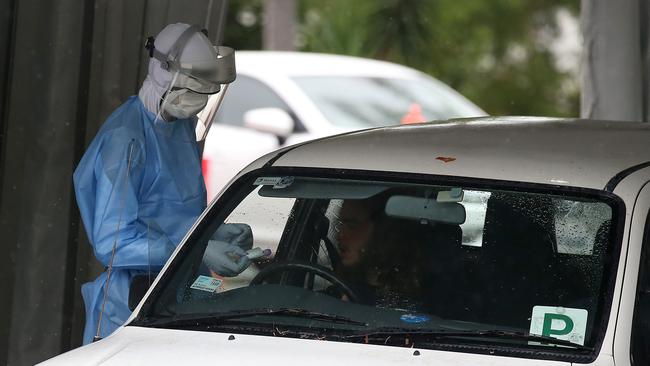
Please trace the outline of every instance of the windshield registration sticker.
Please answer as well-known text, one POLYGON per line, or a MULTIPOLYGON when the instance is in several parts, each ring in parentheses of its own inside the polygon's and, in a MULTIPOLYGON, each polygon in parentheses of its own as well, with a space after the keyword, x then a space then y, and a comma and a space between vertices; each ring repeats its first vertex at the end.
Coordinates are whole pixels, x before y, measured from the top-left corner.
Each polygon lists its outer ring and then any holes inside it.
POLYGON ((208 276, 200 275, 194 282, 190 287, 190 288, 194 289, 213 293, 217 291, 221 286, 223 282, 222 280, 208 276))
POLYGON ((253 185, 274 185, 278 184, 281 180, 283 178, 279 177, 259 177, 254 181, 253 185))
POLYGON ((544 306, 534 306, 533 309, 529 333, 539 335, 551 337, 562 340, 566 340, 580 345, 584 345, 588 315, 588 311, 584 309, 544 306))
POLYGON ((278 189, 285 188, 291 185, 294 181, 294 177, 290 176, 286 176, 284 177, 259 177, 255 180, 253 184, 257 186, 258 185, 270 185, 274 187, 272 188, 278 189))

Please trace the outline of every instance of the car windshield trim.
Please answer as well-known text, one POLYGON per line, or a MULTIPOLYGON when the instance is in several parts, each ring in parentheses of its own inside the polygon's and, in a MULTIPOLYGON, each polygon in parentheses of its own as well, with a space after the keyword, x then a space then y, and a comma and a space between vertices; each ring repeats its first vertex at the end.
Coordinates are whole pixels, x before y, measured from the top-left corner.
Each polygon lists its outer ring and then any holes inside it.
MULTIPOLYGON (((584 187, 572 187, 549 184, 463 177, 434 175, 430 174, 370 171, 355 169, 305 168, 265 166, 251 171, 243 175, 223 192, 220 198, 205 215, 204 219, 188 237, 187 242, 178 252, 176 258, 169 266, 158 283, 165 283, 166 277, 171 275, 191 249, 190 243, 196 240, 200 232, 209 221, 223 220, 230 210, 228 207, 234 207, 239 198, 250 192, 250 186, 257 177, 268 176, 296 176, 316 178, 335 178, 344 176, 348 179, 357 179, 370 181, 436 184, 467 187, 474 189, 495 189, 510 190, 514 192, 523 192, 553 194, 560 196, 566 195, 588 199, 598 199, 612 207, 612 219, 609 243, 606 248, 609 257, 616 257, 621 249, 622 238, 626 208, 621 198, 610 192, 584 187)), ((585 360, 593 360, 598 351, 602 346, 608 317, 611 311, 615 279, 618 261, 608 261, 603 268, 603 291, 596 300, 600 310, 592 325, 594 329, 593 352, 588 356, 583 356, 585 360)), ((160 285, 153 289, 135 319, 134 324, 146 320, 153 310, 152 305, 160 295, 161 289, 160 285)), ((541 355, 537 358, 548 359, 557 359, 561 354, 553 355, 554 350, 549 349, 549 354, 541 355)))

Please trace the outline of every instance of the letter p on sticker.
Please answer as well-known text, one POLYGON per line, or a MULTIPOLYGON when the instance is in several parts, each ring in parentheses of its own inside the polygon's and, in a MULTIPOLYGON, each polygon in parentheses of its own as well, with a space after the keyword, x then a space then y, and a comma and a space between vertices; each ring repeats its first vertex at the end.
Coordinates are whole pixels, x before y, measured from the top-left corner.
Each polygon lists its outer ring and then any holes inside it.
POLYGON ((543 336, 566 335, 572 332, 574 327, 574 323, 571 318, 565 315, 560 314, 544 313, 544 319, 542 333, 543 336))
POLYGON ((570 308, 550 306, 538 306, 533 306, 529 333, 539 335, 565 340, 578 344, 583 345, 586 337, 586 327, 588 319, 588 311, 584 309, 570 308))

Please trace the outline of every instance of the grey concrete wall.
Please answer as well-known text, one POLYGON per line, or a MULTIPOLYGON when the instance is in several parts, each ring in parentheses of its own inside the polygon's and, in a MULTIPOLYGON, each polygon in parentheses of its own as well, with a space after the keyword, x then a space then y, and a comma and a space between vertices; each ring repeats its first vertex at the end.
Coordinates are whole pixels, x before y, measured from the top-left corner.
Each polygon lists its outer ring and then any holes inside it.
MULTIPOLYGON (((6 145, 7 111, 9 87, 8 79, 11 61, 10 55, 12 47, 13 22, 14 14, 15 0, 0 2, 0 208, 4 199, 1 193, 3 189, 4 161, 1 157, 6 155, 6 145)), ((0 298, 0 364, 5 365, 7 362, 8 353, 9 331, 11 320, 11 313, 4 310, 11 308, 11 297, 7 295, 13 291, 13 276, 12 253, 9 246, 0 245, 4 252, 4 255, 0 255, 0 293, 4 294, 0 298)), ((0 229, 3 220, 0 216, 0 229)))
POLYGON ((165 24, 182 21, 208 27, 212 40, 216 37, 219 16, 223 0, 48 0, 11 0, 0 3, 0 113, 2 117, 0 145, 0 248, 6 255, 0 256, 0 364, 30 365, 80 345, 84 319, 80 285, 96 276, 101 270, 86 241, 73 194, 72 173, 84 150, 105 118, 130 95, 135 94, 146 74, 148 56, 143 47, 146 36, 156 34, 165 24))

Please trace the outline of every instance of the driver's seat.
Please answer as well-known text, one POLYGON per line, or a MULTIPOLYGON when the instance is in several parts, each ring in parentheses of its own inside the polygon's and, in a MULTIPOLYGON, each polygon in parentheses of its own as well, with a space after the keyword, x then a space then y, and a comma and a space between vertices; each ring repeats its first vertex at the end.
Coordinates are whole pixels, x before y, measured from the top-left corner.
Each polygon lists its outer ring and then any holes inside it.
POLYGON ((423 243, 422 251, 424 255, 424 272, 422 280, 424 311, 443 317, 456 318, 462 317, 458 313, 464 310, 463 302, 466 296, 463 292, 464 264, 464 255, 462 245, 462 229, 457 225, 437 224, 430 227, 427 243, 423 243))

